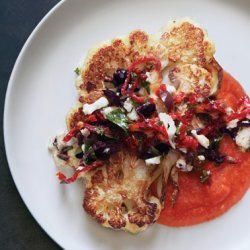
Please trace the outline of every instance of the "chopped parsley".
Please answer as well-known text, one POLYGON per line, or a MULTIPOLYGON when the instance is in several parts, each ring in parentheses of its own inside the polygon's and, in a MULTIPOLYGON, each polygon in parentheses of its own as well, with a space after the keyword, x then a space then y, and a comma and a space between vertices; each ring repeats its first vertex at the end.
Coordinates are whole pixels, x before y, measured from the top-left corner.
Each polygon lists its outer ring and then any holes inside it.
POLYGON ((77 68, 75 68, 74 72, 78 75, 80 75, 80 70, 77 66, 77 68))
POLYGON ((143 81, 141 84, 141 86, 145 88, 148 94, 150 94, 150 83, 146 81, 143 81))
POLYGON ((128 129, 128 127, 129 121, 127 117, 123 112, 121 109, 117 109, 107 114, 106 117, 107 119, 121 128, 127 133, 128 129))

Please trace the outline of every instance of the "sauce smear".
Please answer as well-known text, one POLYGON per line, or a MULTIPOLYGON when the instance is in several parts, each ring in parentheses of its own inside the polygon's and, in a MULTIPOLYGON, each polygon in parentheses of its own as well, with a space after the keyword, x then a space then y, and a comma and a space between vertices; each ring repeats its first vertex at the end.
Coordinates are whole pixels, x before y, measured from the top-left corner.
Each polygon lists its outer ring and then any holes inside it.
MULTIPOLYGON (((223 163, 219 166, 214 166, 214 164, 209 162, 206 165, 206 170, 210 170, 212 175, 209 181, 203 184, 200 181, 196 173, 189 173, 179 172, 179 184, 180 192, 174 207, 172 209, 170 195, 173 191, 173 187, 171 183, 168 184, 167 189, 167 196, 165 202, 165 206, 158 221, 160 224, 177 227, 180 226, 188 226, 204 222, 215 218, 223 214, 241 199, 250 186, 250 152, 241 152, 231 138, 225 136, 220 145, 220 152, 238 159, 240 162, 236 164, 223 163)), ((222 100, 228 105, 235 109, 239 98, 245 95, 243 88, 240 85, 232 76, 225 72, 224 71, 221 87, 218 94, 218 99, 222 100)))

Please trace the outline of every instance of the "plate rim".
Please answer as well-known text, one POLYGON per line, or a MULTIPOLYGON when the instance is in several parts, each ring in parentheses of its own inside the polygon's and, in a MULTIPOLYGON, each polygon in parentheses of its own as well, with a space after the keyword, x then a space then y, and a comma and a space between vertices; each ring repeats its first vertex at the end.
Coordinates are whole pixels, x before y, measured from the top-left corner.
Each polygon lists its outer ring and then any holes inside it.
POLYGON ((57 12, 66 2, 66 0, 61 0, 53 6, 42 18, 35 27, 29 35, 27 39, 23 45, 17 57, 12 70, 10 76, 7 86, 4 102, 3 121, 3 139, 6 158, 9 170, 15 186, 18 192, 19 196, 32 217, 36 222, 37 224, 50 239, 56 244, 63 249, 63 246, 54 238, 52 234, 48 233, 45 229, 41 224, 36 216, 33 212, 29 207, 26 200, 20 191, 16 178, 15 174, 12 168, 10 167, 11 163, 11 159, 10 152, 8 144, 7 135, 7 118, 8 114, 7 110, 9 109, 10 101, 13 90, 14 82, 14 78, 18 69, 20 63, 27 49, 43 25, 47 22, 49 18, 57 12))
POLYGON ((46 22, 50 21, 51 16, 55 15, 60 8, 62 8, 67 1, 68 0, 61 0, 52 8, 48 12, 39 22, 35 27, 28 37, 19 53, 19 54, 14 64, 8 83, 6 91, 4 103, 3 122, 3 134, 4 144, 6 155, 6 157, 10 171, 12 177, 18 192, 20 196, 26 207, 32 216, 45 233, 59 246, 63 248, 67 246, 63 244, 64 243, 57 240, 56 239, 51 232, 47 231, 46 227, 43 226, 43 224, 35 214, 35 211, 31 211, 31 210, 27 204, 29 203, 23 196, 17 183, 18 183, 16 175, 11 167, 11 158, 10 150, 7 150, 9 147, 7 132, 7 122, 8 112, 6 112, 10 109, 10 105, 11 95, 13 94, 15 83, 15 77, 18 72, 20 64, 25 56, 27 50, 40 30, 46 22))

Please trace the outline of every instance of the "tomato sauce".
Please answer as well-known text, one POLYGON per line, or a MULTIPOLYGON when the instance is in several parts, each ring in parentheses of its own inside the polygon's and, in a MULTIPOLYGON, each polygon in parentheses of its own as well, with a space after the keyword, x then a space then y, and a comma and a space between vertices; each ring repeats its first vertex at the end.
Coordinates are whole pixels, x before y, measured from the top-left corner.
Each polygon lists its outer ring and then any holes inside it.
MULTIPOLYGON (((161 224, 177 227, 180 226, 188 226, 204 222, 215 218, 223 214, 241 199, 248 189, 250 185, 250 152, 241 152, 230 137, 224 137, 220 145, 220 152, 233 157, 239 160, 239 163, 235 164, 223 163, 219 166, 215 166, 214 163, 207 162, 205 169, 211 171, 212 175, 209 181, 204 183, 200 183, 199 176, 194 172, 189 173, 179 172, 179 195, 174 207, 171 206, 171 193, 174 191, 171 183, 168 184, 167 189, 167 196, 165 202, 165 206, 158 221, 161 224)), ((221 99, 233 108, 236 108, 239 98, 246 94, 240 85, 232 76, 225 72, 224 73, 222 83, 218 95, 218 99, 221 99)))

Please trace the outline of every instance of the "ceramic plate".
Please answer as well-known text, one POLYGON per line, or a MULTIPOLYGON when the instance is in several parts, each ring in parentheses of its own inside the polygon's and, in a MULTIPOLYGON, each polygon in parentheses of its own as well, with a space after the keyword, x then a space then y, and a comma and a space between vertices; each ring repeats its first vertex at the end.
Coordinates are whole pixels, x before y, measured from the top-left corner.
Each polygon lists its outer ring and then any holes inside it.
POLYGON ((75 76, 74 69, 79 61, 83 59, 90 47, 99 42, 119 35, 123 35, 134 29, 139 28, 154 33, 169 20, 185 17, 193 18, 209 31, 209 36, 215 41, 217 50, 216 57, 222 66, 240 81, 248 93, 250 93, 249 75, 250 55, 250 1, 186 1, 130 0, 124 1, 104 0, 74 1, 64 1, 57 5, 41 22, 31 35, 19 56, 12 73, 8 88, 5 105, 4 128, 5 143, 10 169, 17 187, 24 201, 34 217, 43 228, 58 244, 67 249, 164 249, 178 250, 183 249, 250 249, 249 227, 250 223, 250 192, 246 194, 242 200, 227 213, 219 218, 210 222, 195 226, 183 228, 170 228, 159 225, 155 225, 145 232, 138 235, 134 235, 102 228, 85 214, 82 208, 82 184, 78 182, 68 185, 60 185, 55 175, 56 169, 47 150, 48 140, 64 127, 65 115, 74 104, 77 96, 74 84, 75 76))

